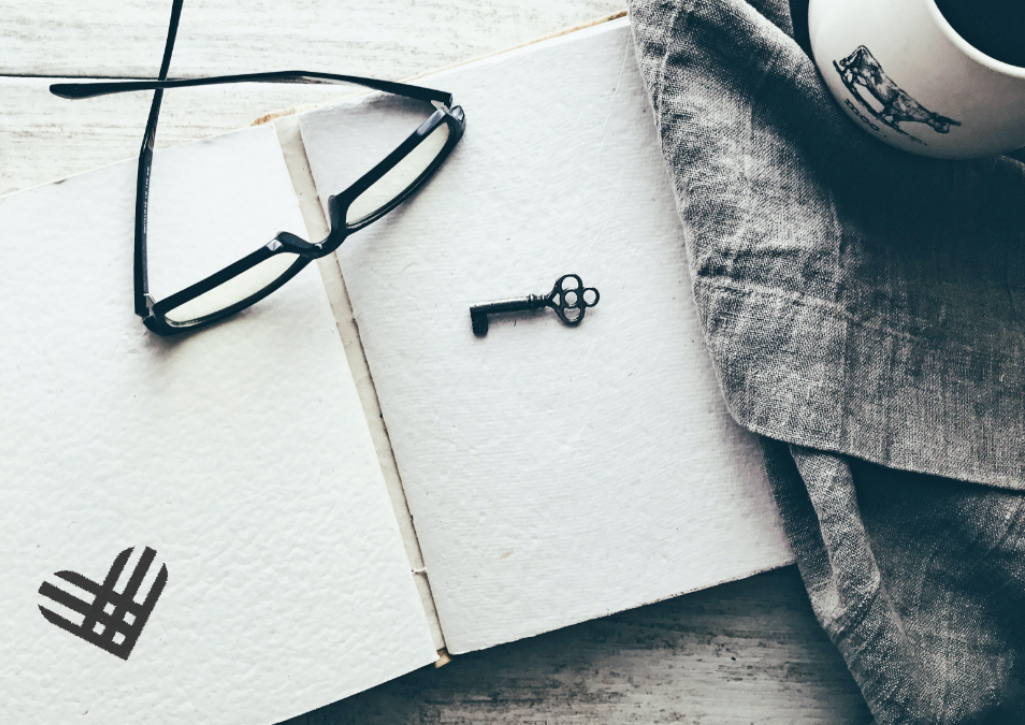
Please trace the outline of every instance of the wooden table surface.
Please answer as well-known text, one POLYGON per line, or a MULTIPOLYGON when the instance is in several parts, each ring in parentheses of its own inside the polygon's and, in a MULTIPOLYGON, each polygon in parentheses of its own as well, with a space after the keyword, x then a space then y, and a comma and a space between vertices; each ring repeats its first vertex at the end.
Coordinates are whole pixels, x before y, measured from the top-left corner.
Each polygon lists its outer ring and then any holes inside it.
MULTIPOLYGON (((426 668, 295 720, 294 725, 470 723, 502 724, 749 723, 864 725, 872 719, 844 663, 816 623, 795 567, 785 569, 459 658, 441 669, 426 668)), ((623 0, 383 0, 361 3, 320 0, 186 0, 171 73, 174 77, 291 69, 315 70, 400 79, 514 45, 619 10, 623 0)), ((145 77, 157 74, 171 0, 0 0, 0 196, 136 155, 148 106, 148 93, 72 102, 49 96, 46 86, 58 78, 145 77)), ((343 98, 345 89, 313 86, 229 87, 177 91, 166 95, 157 145, 172 145, 239 128, 268 110, 343 98)))

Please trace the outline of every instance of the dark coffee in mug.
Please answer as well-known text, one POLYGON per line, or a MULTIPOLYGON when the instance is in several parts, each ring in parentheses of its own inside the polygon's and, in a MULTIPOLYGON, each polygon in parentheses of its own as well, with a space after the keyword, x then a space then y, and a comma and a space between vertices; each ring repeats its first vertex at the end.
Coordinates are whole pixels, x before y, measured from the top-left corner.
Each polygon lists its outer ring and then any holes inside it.
POLYGON ((938 9, 954 30, 968 43, 989 57, 1016 66, 1025 67, 1025 0, 935 0, 938 9))

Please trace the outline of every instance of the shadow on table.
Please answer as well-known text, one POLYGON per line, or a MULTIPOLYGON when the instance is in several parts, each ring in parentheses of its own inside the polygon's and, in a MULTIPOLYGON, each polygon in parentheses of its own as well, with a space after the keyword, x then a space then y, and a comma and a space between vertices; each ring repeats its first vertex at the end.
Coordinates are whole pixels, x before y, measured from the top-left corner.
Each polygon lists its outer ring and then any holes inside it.
POLYGON ((440 669, 426 668, 290 721, 283 725, 418 725, 484 723, 490 725, 681 722, 707 724, 866 725, 872 718, 840 656, 816 623, 796 568, 787 568, 480 652, 455 657, 452 663, 440 669))

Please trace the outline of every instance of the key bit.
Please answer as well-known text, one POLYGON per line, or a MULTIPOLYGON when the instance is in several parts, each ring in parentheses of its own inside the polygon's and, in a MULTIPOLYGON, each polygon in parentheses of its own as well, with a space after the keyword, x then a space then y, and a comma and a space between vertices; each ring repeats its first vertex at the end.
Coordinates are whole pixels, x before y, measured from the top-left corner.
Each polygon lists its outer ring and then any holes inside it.
POLYGON ((566 274, 557 280, 551 292, 546 295, 532 295, 522 298, 499 301, 470 307, 470 314, 473 333, 479 337, 485 336, 488 331, 488 314, 532 311, 545 307, 551 307, 566 325, 575 326, 581 322, 588 307, 593 307, 598 303, 600 296, 598 289, 584 287, 581 278, 574 274, 566 274))

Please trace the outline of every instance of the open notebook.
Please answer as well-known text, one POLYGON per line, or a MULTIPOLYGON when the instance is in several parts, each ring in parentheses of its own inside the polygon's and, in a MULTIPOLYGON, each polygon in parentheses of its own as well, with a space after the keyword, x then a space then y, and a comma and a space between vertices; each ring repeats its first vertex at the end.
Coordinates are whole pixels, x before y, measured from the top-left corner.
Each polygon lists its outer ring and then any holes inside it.
MULTIPOLYGON (((269 724, 300 714, 435 661, 440 648, 454 654, 485 648, 758 572, 790 562, 754 438, 733 424, 721 399, 692 303, 681 229, 635 60, 628 23, 623 18, 442 72, 422 82, 451 92, 467 114, 467 133, 439 173, 405 205, 346 241, 339 253, 233 320, 191 336, 161 340, 132 315, 131 260, 135 162, 129 161, 2 199, 0 409, 0 550, 1 690, 10 722, 269 724), (487 338, 472 335, 468 307, 475 303, 545 291, 566 272, 601 290, 601 301, 578 328, 565 327, 549 312, 493 319, 487 338)), ((374 94, 262 126, 157 153, 150 209, 151 290, 158 299, 248 253, 283 229, 323 237, 322 202, 377 162, 424 119, 429 109, 400 99, 374 94)))

